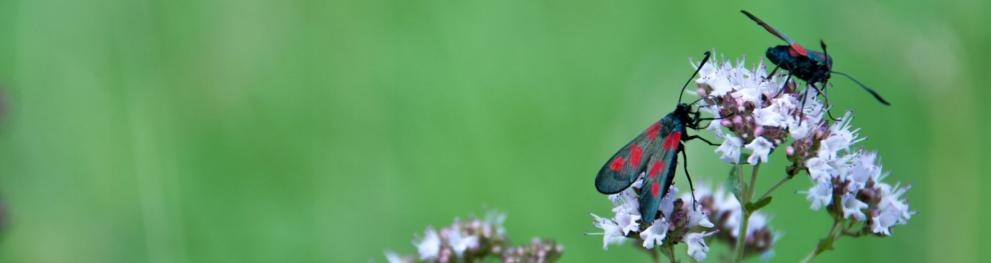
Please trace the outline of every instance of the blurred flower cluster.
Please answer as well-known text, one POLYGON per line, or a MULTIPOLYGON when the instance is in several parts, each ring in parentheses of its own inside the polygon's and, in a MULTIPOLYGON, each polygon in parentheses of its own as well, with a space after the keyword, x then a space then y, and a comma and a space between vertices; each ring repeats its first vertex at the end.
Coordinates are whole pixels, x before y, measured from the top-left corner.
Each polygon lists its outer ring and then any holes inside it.
MULTIPOLYGON (((695 199, 699 200, 698 206, 693 209, 690 205, 694 202, 691 194, 687 193, 676 199, 678 189, 672 186, 667 194, 662 199, 658 210, 662 215, 653 222, 648 223, 640 222, 639 204, 638 199, 643 178, 639 178, 630 188, 608 197, 613 204, 613 217, 605 218, 592 214, 594 226, 602 230, 603 240, 603 248, 607 249, 609 245, 619 245, 628 240, 635 240, 638 245, 649 251, 659 247, 663 253, 671 253, 673 246, 679 243, 686 243, 686 253, 698 262, 706 259, 709 249, 707 242, 714 240, 734 245, 737 239, 735 233, 740 227, 740 205, 733 196, 720 188, 713 192, 706 187, 700 187, 695 192, 695 199)), ((758 214, 763 219, 761 223, 750 225, 748 231, 755 234, 747 236, 747 249, 753 254, 761 254, 770 252, 775 238, 768 226, 765 215, 758 214)))
POLYGON ((555 262, 563 252, 563 246, 558 244, 551 240, 532 239, 529 244, 512 247, 502 225, 505 219, 505 214, 491 212, 484 218, 470 218, 466 220, 455 219, 454 223, 439 230, 435 230, 428 226, 423 235, 412 243, 417 249, 416 255, 408 256, 402 256, 390 251, 385 252, 386 258, 391 263, 430 262, 471 262, 482 261, 490 257, 498 258, 504 262, 555 262))
MULTIPOLYGON (((742 219, 742 208, 738 200, 730 193, 721 188, 711 191, 706 187, 701 187, 696 189, 696 194, 704 211, 715 224, 717 230, 714 238, 718 241, 723 242, 731 247, 735 247, 737 242, 742 219)), ((750 221, 747 227, 745 250, 746 256, 759 255, 766 259, 773 255, 773 246, 781 234, 772 230, 769 224, 770 218, 762 212, 754 212, 750 217, 750 221)))

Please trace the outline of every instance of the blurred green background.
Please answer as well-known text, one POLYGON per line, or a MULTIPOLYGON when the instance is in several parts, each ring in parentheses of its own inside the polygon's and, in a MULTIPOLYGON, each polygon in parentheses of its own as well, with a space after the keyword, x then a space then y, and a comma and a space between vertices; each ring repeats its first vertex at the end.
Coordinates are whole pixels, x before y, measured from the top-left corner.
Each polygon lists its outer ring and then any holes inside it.
MULTIPOLYGON (((688 60, 713 47, 728 59, 747 55, 752 62, 778 41, 737 12, 747 8, 809 47, 825 38, 838 70, 850 72, 877 89, 894 104, 883 108, 848 81, 837 78, 831 97, 837 109, 857 109, 855 124, 868 139, 863 147, 880 151, 890 181, 912 184, 907 196, 917 215, 888 238, 843 239, 819 261, 983 261, 991 256, 991 237, 987 169, 991 112, 987 106, 989 45, 988 1, 776 1, 744 4, 737 1, 402 1, 269 1, 247 0, 111 1, 0 1, 0 81, 6 100, 0 135, 0 193, 8 218, 0 234, 0 262, 382 262, 384 249, 412 254, 411 240, 428 225, 443 226, 458 218, 497 209, 508 213, 508 234, 520 243, 534 236, 555 238, 566 246, 564 262, 649 261, 630 245, 602 251, 600 238, 582 235, 593 229, 588 211, 608 215, 609 201, 593 189, 594 173, 616 149, 675 106, 678 88, 691 72, 688 60)), ((798 191, 811 186, 806 176, 786 184, 769 208, 775 228, 784 233, 773 261, 798 261, 828 232, 829 216, 813 211, 798 191)), ((721 182, 728 168, 708 147, 694 142, 688 149, 696 182, 721 182)), ((784 173, 780 150, 761 176, 761 190, 784 173)), ((714 244, 710 260, 717 260, 726 247, 714 244)))

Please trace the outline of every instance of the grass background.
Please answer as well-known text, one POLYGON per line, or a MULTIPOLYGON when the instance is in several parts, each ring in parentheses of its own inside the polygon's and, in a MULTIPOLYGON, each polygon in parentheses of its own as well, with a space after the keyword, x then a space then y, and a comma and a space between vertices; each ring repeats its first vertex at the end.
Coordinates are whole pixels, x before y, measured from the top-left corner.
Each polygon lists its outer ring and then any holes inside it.
MULTIPOLYGON (((0 2, 0 77, 6 106, 0 130, 0 192, 8 221, 0 231, 0 262, 349 262, 384 261, 383 250, 413 253, 410 240, 427 225, 443 226, 453 219, 496 209, 508 212, 508 233, 521 243, 532 236, 553 237, 566 246, 564 262, 648 261, 630 246, 602 251, 600 238, 581 235, 593 230, 588 212, 608 214, 609 202, 593 189, 593 175, 612 152, 674 106, 678 87, 691 72, 688 60, 713 47, 730 59, 746 55, 752 62, 778 41, 737 12, 747 8, 809 47, 825 38, 839 70, 850 72, 885 95, 894 105, 884 108, 846 80, 837 79, 831 97, 837 109, 855 109, 867 149, 879 150, 890 180, 913 184, 907 196, 918 215, 888 238, 843 239, 818 261, 968 262, 991 256, 987 185, 990 112, 986 105, 989 50, 989 2, 976 0, 768 2, 623 0, 619 1, 432 1, 426 0, 306 1, 214 0, 142 1, 7 0, 0 2)), ((769 208, 775 228, 783 232, 774 261, 798 261, 827 232, 829 219, 794 192, 811 186, 802 176, 781 189, 769 208)), ((721 182, 727 170, 708 146, 692 143, 687 149, 696 181, 721 182)), ((784 173, 780 150, 760 178, 762 190, 784 173)), ((726 248, 715 244, 712 261, 726 248)))

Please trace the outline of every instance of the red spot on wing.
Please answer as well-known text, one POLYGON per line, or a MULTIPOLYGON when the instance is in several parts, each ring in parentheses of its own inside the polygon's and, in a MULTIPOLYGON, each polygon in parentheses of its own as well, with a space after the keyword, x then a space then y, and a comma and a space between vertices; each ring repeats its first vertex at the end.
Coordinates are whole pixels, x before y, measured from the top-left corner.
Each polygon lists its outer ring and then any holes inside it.
POLYGON ((643 150, 639 145, 633 144, 630 148, 630 159, 632 166, 637 167, 638 167, 642 156, 643 150))
POLYGON ((654 140, 654 138, 656 138, 660 131, 660 123, 658 122, 653 124, 648 128, 647 133, 647 139, 650 141, 654 140))
POLYGON ((625 160, 624 158, 620 156, 621 157, 616 157, 610 164, 610 169, 612 169, 614 171, 620 171, 623 166, 625 162, 625 160))
POLYGON ((650 178, 657 176, 660 170, 661 169, 665 167, 667 165, 663 162, 665 161, 657 161, 659 162, 655 162, 648 173, 648 177, 652 177, 650 178))
POLYGON ((658 197, 660 190, 660 184, 656 183, 652 185, 651 189, 651 193, 653 197, 658 197))
POLYGON ((796 43, 792 43, 790 44, 791 48, 789 50, 789 55, 794 56, 798 55, 807 56, 808 54, 806 50, 800 45, 796 43), (793 54, 793 52, 796 53, 796 54, 793 54))
POLYGON ((681 133, 679 132, 673 132, 666 137, 664 142, 663 144, 663 148, 669 150, 673 150, 677 149, 678 146, 681 138, 681 133))

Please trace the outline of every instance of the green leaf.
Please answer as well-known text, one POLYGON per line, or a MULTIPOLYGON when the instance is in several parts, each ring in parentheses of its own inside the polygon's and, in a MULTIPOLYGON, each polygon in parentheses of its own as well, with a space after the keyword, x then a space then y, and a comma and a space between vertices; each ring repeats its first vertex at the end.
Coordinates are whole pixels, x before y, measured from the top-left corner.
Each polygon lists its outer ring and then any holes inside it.
POLYGON ((740 195, 741 191, 740 186, 739 177, 737 174, 737 165, 733 165, 735 166, 731 166, 727 180, 725 180, 724 185, 726 189, 730 189, 731 191, 738 200, 742 200, 740 195))
POLYGON ((816 248, 815 255, 818 255, 828 250, 832 250, 833 248, 834 239, 830 238, 824 238, 819 241, 816 248))
POLYGON ((752 202, 745 205, 747 211, 755 211, 762 208, 767 205, 771 202, 772 198, 773 197, 769 196, 755 202, 752 202))

